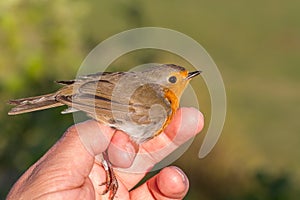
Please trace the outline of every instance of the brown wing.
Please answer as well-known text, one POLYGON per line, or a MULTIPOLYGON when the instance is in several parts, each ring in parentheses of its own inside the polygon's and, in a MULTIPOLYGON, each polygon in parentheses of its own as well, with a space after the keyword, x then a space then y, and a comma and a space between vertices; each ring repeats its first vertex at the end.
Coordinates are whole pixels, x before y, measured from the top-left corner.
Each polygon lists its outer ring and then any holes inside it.
MULTIPOLYGON (((80 110, 86 113, 91 117, 106 124, 111 124, 112 114, 111 110, 112 102, 111 98, 114 87, 118 81, 118 79, 122 76, 123 72, 118 72, 112 73, 107 72, 103 73, 99 73, 85 76, 81 76, 80 78, 73 81, 59 81, 59 83, 68 84, 58 92, 56 97, 57 101, 61 102, 77 110, 80 110)), ((117 104, 116 109, 123 112, 127 109, 125 105, 117 104)))
POLYGON ((160 85, 156 84, 144 84, 136 89, 134 93, 132 95, 129 102, 130 108, 130 113, 133 121, 138 123, 142 123, 141 122, 146 124, 152 122, 150 121, 155 121, 162 120, 162 115, 160 111, 162 111, 168 114, 169 115, 171 111, 170 102, 165 98, 164 97, 163 89, 160 85))
POLYGON ((128 133, 134 138, 142 138, 145 140, 154 135, 165 123, 168 117, 172 113, 170 102, 165 98, 162 86, 155 84, 143 84, 135 73, 108 73, 106 74, 101 74, 101 77, 91 76, 88 78, 78 80, 64 87, 57 95, 56 99, 61 102, 73 108, 86 112, 88 115, 97 120, 115 127, 128 133))

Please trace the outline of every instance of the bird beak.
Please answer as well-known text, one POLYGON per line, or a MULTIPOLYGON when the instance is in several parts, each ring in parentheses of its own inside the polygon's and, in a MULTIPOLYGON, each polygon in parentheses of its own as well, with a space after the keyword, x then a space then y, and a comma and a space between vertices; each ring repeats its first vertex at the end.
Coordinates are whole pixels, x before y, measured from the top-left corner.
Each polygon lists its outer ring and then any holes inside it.
POLYGON ((192 71, 194 72, 189 72, 187 78, 188 79, 190 79, 200 74, 202 71, 192 71))

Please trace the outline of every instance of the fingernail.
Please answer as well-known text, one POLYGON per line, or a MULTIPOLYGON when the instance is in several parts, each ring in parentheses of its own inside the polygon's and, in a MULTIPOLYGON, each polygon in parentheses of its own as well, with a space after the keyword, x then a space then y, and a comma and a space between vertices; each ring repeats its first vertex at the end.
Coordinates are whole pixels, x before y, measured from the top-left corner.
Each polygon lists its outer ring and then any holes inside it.
POLYGON ((185 174, 181 169, 176 166, 170 166, 170 167, 175 169, 181 177, 183 183, 186 187, 188 184, 188 180, 185 174))
POLYGON ((131 144, 123 144, 125 145, 121 148, 113 144, 112 143, 108 149, 109 157, 110 161, 113 165, 117 167, 126 168, 130 167, 136 156, 135 149, 131 144))

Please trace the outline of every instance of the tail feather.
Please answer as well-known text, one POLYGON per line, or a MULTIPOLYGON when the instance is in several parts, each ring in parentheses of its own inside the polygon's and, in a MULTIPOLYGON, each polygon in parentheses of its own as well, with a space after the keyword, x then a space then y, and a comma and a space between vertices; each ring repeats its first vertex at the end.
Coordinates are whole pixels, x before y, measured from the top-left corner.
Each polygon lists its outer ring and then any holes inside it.
POLYGON ((46 94, 48 95, 44 95, 33 97, 25 98, 13 100, 10 100, 8 103, 12 105, 15 105, 15 107, 11 109, 8 113, 10 115, 14 115, 31 112, 55 107, 65 105, 55 100, 55 94, 46 94))

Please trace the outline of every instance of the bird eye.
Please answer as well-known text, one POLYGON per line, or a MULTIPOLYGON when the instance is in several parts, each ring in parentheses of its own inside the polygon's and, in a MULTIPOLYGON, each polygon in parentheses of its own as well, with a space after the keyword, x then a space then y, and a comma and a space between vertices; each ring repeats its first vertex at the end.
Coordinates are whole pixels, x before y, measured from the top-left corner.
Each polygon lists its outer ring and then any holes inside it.
POLYGON ((169 77, 168 81, 171 83, 176 83, 177 79, 176 76, 172 76, 170 77, 169 77))

